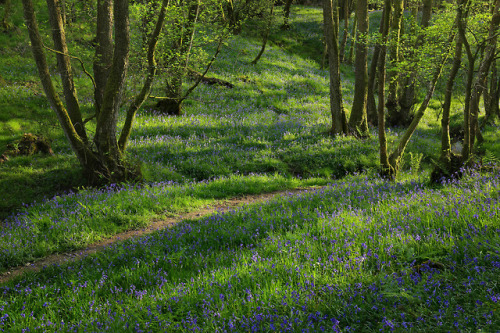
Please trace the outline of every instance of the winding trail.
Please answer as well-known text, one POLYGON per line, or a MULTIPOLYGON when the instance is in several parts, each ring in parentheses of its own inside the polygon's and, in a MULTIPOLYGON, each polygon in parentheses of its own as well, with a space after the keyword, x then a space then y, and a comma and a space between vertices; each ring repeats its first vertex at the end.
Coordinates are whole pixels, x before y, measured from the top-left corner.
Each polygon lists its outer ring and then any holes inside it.
POLYGON ((168 228, 186 219, 196 219, 216 213, 225 213, 235 208, 254 203, 264 202, 268 201, 274 197, 289 194, 304 193, 318 189, 320 187, 310 187, 306 188, 299 188, 254 195, 248 195, 240 197, 219 200, 203 208, 171 218, 154 220, 143 229, 125 231, 81 249, 69 252, 56 253, 24 265, 10 268, 7 272, 0 273, 0 285, 6 283, 27 272, 37 272, 48 266, 61 264, 79 259, 102 250, 109 245, 135 237, 139 237, 163 229, 168 228))

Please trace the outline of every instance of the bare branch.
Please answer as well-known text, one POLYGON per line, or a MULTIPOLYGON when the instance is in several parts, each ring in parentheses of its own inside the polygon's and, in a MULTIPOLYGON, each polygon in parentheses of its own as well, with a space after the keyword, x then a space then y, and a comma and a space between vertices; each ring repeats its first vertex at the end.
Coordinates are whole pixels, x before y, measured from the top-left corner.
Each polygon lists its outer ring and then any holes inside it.
POLYGON ((86 69, 83 61, 79 58, 78 57, 67 54, 64 53, 48 47, 46 45, 42 44, 44 48, 54 53, 60 54, 79 61, 81 65, 83 72, 89 77, 92 82, 94 88, 96 88, 96 86, 95 81, 93 77, 86 69))

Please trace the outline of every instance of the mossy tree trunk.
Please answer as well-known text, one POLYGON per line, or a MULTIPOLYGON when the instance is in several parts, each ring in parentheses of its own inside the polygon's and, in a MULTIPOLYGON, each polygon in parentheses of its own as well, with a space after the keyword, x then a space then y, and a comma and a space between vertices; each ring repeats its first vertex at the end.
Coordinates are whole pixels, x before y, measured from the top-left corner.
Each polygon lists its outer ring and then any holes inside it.
POLYGON ((355 52, 355 45, 356 45, 355 41, 356 41, 358 37, 358 33, 357 28, 358 27, 357 22, 357 16, 355 12, 352 25, 351 36, 351 41, 348 52, 345 62, 352 65, 353 61, 355 52))
POLYGON ((355 86, 353 104, 349 121, 349 127, 358 131, 363 136, 369 136, 368 128, 366 104, 367 106, 367 86, 368 82, 367 61, 367 52, 368 50, 366 42, 364 39, 368 32, 369 27, 368 20, 368 0, 357 0, 356 7, 356 12, 358 31, 359 36, 356 40, 355 80, 355 86))
POLYGON ((340 71, 340 64, 338 40, 338 6, 337 2, 333 3, 332 0, 323 0, 323 14, 324 20, 325 38, 328 51, 328 55, 330 78, 330 106, 332 118, 332 124, 331 133, 335 135, 342 134, 347 135, 348 133, 347 121, 345 111, 343 105, 343 101, 341 88, 340 71))

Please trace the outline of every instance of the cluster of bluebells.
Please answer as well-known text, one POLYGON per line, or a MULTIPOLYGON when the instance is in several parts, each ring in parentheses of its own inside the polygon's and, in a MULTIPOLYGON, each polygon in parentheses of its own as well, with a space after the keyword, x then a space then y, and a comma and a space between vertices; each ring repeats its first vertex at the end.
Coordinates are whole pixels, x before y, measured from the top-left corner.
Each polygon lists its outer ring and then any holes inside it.
POLYGON ((338 182, 324 189, 283 196, 263 205, 256 205, 179 224, 172 228, 112 246, 102 253, 63 267, 50 267, 40 274, 0 287, 0 331, 120 331, 143 332, 170 331, 258 332, 265 331, 397 331, 408 329, 420 331, 437 330, 476 330, 493 331, 499 328, 498 305, 500 298, 498 279, 500 271, 499 235, 500 205, 498 194, 500 175, 486 176, 475 175, 461 182, 452 183, 440 190, 427 189, 419 182, 397 183, 375 182, 366 179, 338 182))

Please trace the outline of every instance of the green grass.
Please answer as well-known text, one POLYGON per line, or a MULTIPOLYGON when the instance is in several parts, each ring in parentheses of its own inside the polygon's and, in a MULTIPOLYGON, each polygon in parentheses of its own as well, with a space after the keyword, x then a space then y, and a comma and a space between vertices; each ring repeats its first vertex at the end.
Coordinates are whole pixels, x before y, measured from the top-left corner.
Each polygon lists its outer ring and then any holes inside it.
POLYGON ((361 177, 353 177, 334 183, 328 188, 300 195, 279 197, 268 203, 255 205, 226 214, 219 214, 196 220, 188 220, 170 229, 115 245, 103 252, 74 263, 51 267, 36 275, 29 274, 4 286, 0 307, 8 315, 0 323, 0 328, 16 331, 27 327, 69 330, 130 331, 142 330, 161 331, 215 330, 241 331, 325 330, 388 331, 409 328, 415 332, 424 332, 430 329, 494 331, 499 328, 498 301, 498 261, 500 250, 498 235, 498 174, 489 176, 469 175, 459 184, 450 184, 438 190, 426 189, 421 182, 387 183, 361 177))

